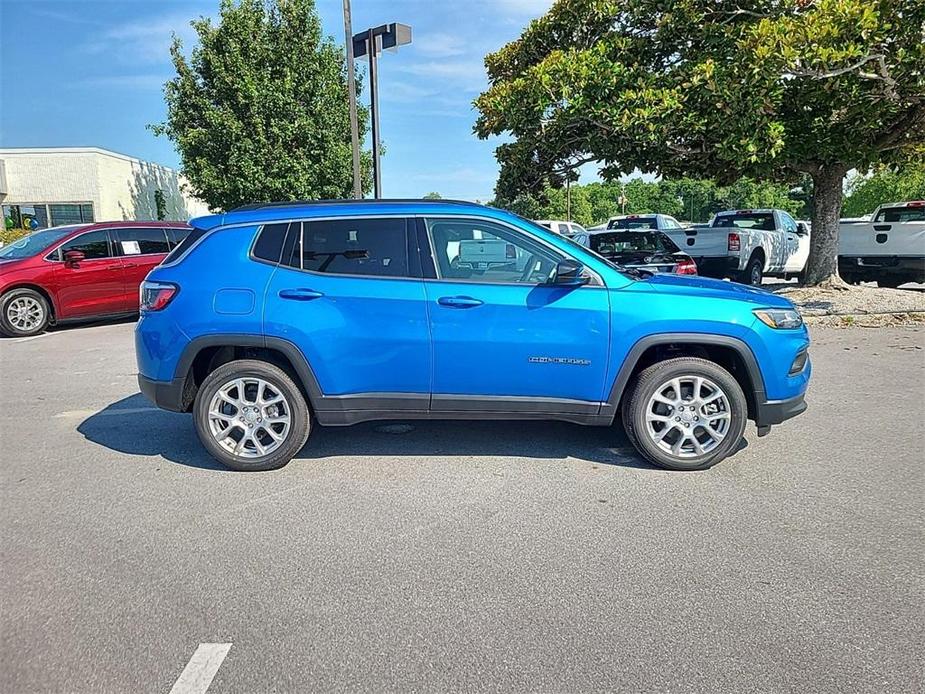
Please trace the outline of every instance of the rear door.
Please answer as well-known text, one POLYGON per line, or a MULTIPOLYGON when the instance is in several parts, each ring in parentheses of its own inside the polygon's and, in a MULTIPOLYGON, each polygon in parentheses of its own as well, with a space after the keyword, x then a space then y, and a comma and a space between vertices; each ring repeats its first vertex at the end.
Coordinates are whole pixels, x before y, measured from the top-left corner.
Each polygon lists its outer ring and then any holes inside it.
POLYGON ((364 217, 291 222, 280 265, 267 287, 264 320, 265 334, 294 342, 306 357, 326 399, 325 407, 339 410, 402 409, 426 411, 429 400, 431 369, 430 339, 416 235, 409 232, 406 217, 364 217))
POLYGON ((557 262, 567 257, 517 229, 494 221, 472 218, 427 218, 424 229, 435 263, 435 278, 424 279, 433 339, 433 379, 432 412, 453 412, 469 410, 538 413, 596 413, 601 400, 609 345, 610 316, 608 291, 602 286, 563 287, 545 284, 557 262), (506 247, 505 259, 482 262, 470 260, 464 250, 468 242, 491 239, 506 247))
POLYGON ((116 252, 122 257, 123 267, 123 306, 125 311, 134 311, 138 309, 139 293, 139 286, 149 272, 165 258, 170 249, 170 245, 166 228, 153 227, 129 227, 113 229, 116 245, 116 252))
POLYGON ((57 263, 56 280, 58 287, 59 317, 65 319, 119 313, 124 311, 124 288, 122 260, 114 252, 109 232, 105 228, 81 234, 65 243, 48 258, 57 263), (83 252, 84 260, 73 264, 64 262, 65 254, 71 250, 83 252))

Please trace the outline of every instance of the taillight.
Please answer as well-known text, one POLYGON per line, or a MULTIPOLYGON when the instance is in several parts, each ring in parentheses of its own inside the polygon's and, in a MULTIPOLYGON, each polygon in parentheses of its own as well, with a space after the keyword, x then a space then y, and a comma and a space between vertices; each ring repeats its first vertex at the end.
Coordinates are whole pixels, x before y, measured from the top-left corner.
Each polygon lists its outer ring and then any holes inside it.
POLYGON ((144 281, 140 287, 140 300, 139 302, 141 311, 159 311, 165 308, 173 299, 179 291, 179 287, 173 284, 153 281, 144 281))
POLYGON ((689 275, 697 275, 697 268, 695 262, 691 259, 680 260, 675 269, 676 274, 689 275))
POLYGON ((739 234, 735 233, 728 233, 728 251, 740 251, 740 238, 739 234))

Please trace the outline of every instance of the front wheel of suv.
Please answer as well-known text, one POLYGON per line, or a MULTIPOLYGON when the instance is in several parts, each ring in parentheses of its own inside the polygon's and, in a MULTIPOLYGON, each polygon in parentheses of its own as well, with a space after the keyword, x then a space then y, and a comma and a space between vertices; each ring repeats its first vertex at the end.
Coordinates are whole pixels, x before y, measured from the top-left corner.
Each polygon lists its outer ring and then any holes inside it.
POLYGON ((683 357, 659 362, 643 370, 634 381, 622 412, 624 427, 630 440, 643 457, 658 466, 673 470, 703 470, 721 461, 737 449, 742 439, 747 418, 747 403, 741 387, 730 373, 715 363, 704 359, 683 357))
POLYGON ((303 446, 310 432, 310 414, 302 392, 289 376, 277 366, 259 360, 238 360, 224 364, 208 375, 198 390, 193 408, 195 427, 202 444, 213 457, 229 468, 240 471, 263 471, 279 468, 287 464, 303 446))

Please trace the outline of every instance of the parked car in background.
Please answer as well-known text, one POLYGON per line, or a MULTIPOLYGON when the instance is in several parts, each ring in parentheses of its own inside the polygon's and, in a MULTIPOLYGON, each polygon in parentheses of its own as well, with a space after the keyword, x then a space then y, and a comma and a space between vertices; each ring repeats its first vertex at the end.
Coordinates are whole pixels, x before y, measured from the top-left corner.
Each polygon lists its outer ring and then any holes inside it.
POLYGON ((881 286, 894 288, 908 282, 925 282, 925 200, 881 205, 867 221, 841 220, 839 231, 839 275, 848 282, 875 281, 881 286))
POLYGON ((708 225, 665 231, 679 247, 693 257, 700 274, 718 278, 726 278, 750 285, 760 285, 765 276, 785 277, 798 276, 804 269, 809 253, 810 228, 806 225, 798 223, 788 212, 777 209, 744 209, 718 212, 708 225))
POLYGON ((636 214, 615 216, 609 219, 606 226, 607 229, 623 229, 671 231, 684 228, 673 216, 656 213, 651 213, 649 214, 636 214))
POLYGON ((657 272, 680 274, 697 274, 697 266, 689 255, 681 251, 673 241, 662 232, 654 230, 605 230, 574 235, 572 239, 594 251, 605 258, 627 268, 657 272))
POLYGON ((55 227, 36 231, 0 249, 0 333, 7 336, 27 336, 42 332, 49 324, 70 321, 137 313, 139 305, 139 286, 149 271, 161 262, 191 231, 186 224, 175 222, 105 222, 55 227))
POLYGON ((569 236, 587 231, 582 225, 572 222, 557 220, 535 220, 536 223, 558 233, 569 236))
POLYGON ((759 434, 805 410, 804 395, 811 373, 808 332, 790 300, 755 288, 697 277, 627 272, 561 235, 505 211, 459 201, 352 201, 256 205, 191 221, 195 231, 144 282, 135 342, 141 392, 164 409, 190 413, 203 447, 220 462, 237 470, 266 470, 283 466, 304 446, 315 424, 338 426, 379 419, 548 419, 608 427, 621 416, 628 436, 644 457, 665 468, 687 470, 708 468, 740 448, 747 419, 755 419, 759 434), (456 262, 467 253, 465 241, 492 242, 484 261, 456 262), (528 257, 522 270, 500 258, 528 257))

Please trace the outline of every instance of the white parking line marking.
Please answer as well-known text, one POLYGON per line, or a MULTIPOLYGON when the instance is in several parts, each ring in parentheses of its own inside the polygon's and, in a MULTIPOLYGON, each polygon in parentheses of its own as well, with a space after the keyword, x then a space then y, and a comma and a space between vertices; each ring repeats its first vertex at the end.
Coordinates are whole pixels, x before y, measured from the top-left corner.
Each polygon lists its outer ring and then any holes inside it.
POLYGON ((232 643, 201 643, 171 689, 169 694, 204 694, 207 690, 231 647, 232 643))
POLYGON ((12 342, 15 344, 21 343, 26 342, 47 337, 54 333, 41 333, 36 335, 17 339, 12 342))

